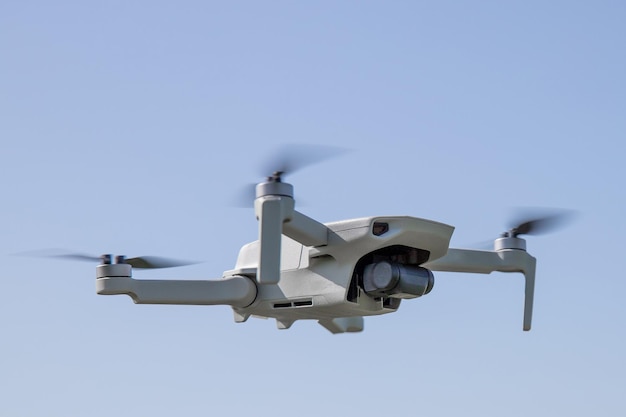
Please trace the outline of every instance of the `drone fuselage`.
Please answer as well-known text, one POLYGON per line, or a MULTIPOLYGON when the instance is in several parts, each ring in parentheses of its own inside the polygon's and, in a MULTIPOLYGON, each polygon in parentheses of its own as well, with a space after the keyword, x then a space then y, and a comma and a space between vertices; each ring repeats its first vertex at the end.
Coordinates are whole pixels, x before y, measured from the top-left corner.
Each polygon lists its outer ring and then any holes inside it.
MULTIPOLYGON (((410 293, 366 293, 363 283, 364 272, 367 266, 382 262, 414 268, 427 261, 436 259, 446 254, 454 227, 429 220, 405 216, 387 216, 383 217, 371 217, 334 222, 324 225, 329 229, 327 245, 315 247, 306 246, 286 236, 282 235, 280 277, 277 284, 257 285, 258 291, 253 303, 245 307, 233 307, 237 321, 243 321, 251 315, 276 319, 280 327, 289 327, 295 320, 314 319, 322 322, 338 318, 359 317, 389 313, 397 310, 402 298, 416 298, 431 289, 410 293)), ((255 281, 259 255, 259 240, 244 246, 240 251, 235 269, 224 273, 224 278, 235 276, 246 276, 255 281)))

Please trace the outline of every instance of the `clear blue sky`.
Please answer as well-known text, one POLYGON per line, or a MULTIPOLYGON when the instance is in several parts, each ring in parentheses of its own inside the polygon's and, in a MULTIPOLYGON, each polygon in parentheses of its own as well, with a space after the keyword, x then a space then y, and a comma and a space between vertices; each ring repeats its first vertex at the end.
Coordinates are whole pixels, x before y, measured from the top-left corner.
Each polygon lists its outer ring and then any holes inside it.
POLYGON ((9 0, 0 4, 0 186, 3 192, 0 250, 2 297, 0 304, 0 415, 16 417, 29 416, 316 415, 541 416, 623 416, 626 372, 624 249, 626 204, 623 144, 626 108, 626 6, 621 1, 253 2, 161 1, 55 2, 9 0), (137 306, 128 298, 95 295, 95 265, 11 256, 17 252, 56 247, 92 253, 150 254, 205 261, 190 267, 134 275, 139 278, 217 278, 233 266, 240 246, 256 238, 254 211, 229 205, 240 186, 260 179, 259 166, 283 143, 318 143, 351 148, 351 153, 305 169, 290 177, 305 213, 323 222, 370 215, 412 215, 455 225, 454 246, 495 238, 505 227, 512 208, 531 206, 577 209, 578 221, 557 233, 527 239, 530 252, 539 259, 534 330, 522 333, 523 279, 517 274, 472 275, 437 273, 433 293, 404 303, 398 313, 367 319, 364 333, 333 336, 314 322, 298 322, 288 331, 277 331, 274 321, 254 319, 235 325, 229 307, 137 306))

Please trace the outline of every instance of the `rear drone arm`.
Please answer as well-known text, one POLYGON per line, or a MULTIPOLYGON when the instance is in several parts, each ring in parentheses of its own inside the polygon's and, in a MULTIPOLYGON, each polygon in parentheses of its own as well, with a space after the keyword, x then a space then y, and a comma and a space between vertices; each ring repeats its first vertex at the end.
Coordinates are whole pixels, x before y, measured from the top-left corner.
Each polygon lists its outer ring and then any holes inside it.
POLYGON ((520 272, 524 274, 525 278, 525 296, 523 326, 523 330, 528 331, 531 327, 535 280, 536 258, 533 257, 524 250, 516 249, 507 249, 495 251, 485 251, 450 248, 445 256, 423 265, 426 268, 435 271, 463 272, 488 274, 495 271, 504 272, 520 272))
POLYGON ((190 305, 228 305, 236 307, 247 307, 255 300, 257 293, 256 284, 249 278, 242 276, 234 276, 219 280, 138 280, 131 278, 131 266, 127 264, 104 264, 97 267, 96 289, 98 294, 105 295, 115 295, 122 294, 129 295, 136 304, 167 304, 190 305))

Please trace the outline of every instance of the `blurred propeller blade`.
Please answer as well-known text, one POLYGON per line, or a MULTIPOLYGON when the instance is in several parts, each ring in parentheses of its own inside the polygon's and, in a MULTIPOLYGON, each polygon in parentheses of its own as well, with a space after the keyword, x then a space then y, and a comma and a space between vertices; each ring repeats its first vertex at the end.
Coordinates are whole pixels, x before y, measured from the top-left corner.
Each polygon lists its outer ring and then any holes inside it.
MULTIPOLYGON (((343 154, 349 152, 349 149, 331 146, 306 144, 288 144, 280 147, 273 153, 272 157, 268 159, 260 165, 260 175, 266 180, 270 177, 277 177, 280 179, 283 175, 291 174, 303 168, 343 154)), ((233 195, 231 206, 242 208, 249 208, 254 206, 254 201, 256 197, 256 182, 242 187, 233 195)))
POLYGON ((513 221, 509 222, 510 231, 517 235, 536 235, 548 233, 563 227, 573 220, 575 212, 570 210, 558 209, 522 209, 517 211, 513 221))
POLYGON ((157 269, 168 268, 191 265, 198 263, 196 262, 177 260, 167 258, 151 256, 143 256, 141 257, 127 258, 124 263, 130 264, 133 268, 142 269, 157 269))
MULTIPOLYGON (((502 234, 501 237, 506 236, 512 237, 522 235, 538 235, 548 233, 564 227, 572 221, 577 213, 575 210, 539 208, 522 208, 515 210, 515 214, 508 223, 509 227, 508 231, 502 234)), ((461 246, 462 247, 488 250, 492 250, 494 246, 494 240, 475 242, 461 246)))
POLYGON ((47 257, 61 258, 71 260, 81 261, 88 262, 97 262, 101 261, 101 257, 89 255, 79 254, 62 254, 58 255, 50 255, 47 257))
POLYGON ((262 166, 262 174, 268 176, 277 173, 284 175, 293 173, 306 167, 346 153, 349 149, 332 146, 305 144, 288 144, 282 146, 274 153, 273 157, 266 161, 262 166))
POLYGON ((101 257, 87 254, 79 253, 74 253, 66 250, 60 249, 46 249, 22 252, 15 254, 21 256, 33 257, 46 258, 60 258, 70 260, 88 262, 99 262, 101 259, 101 257))
POLYGON ((252 183, 241 187, 233 198, 231 206, 235 207, 242 208, 248 208, 253 207, 256 196, 256 183, 252 183))
MULTIPOLYGON (((22 256, 63 259, 66 260, 88 262, 96 262, 99 264, 103 262, 103 257, 107 256, 111 257, 111 255, 96 256, 92 255, 72 252, 59 249, 46 249, 19 253, 17 255, 22 256)), ((154 269, 167 268, 190 265, 198 262, 187 261, 151 256, 140 256, 142 257, 126 258, 124 262, 130 265, 134 268, 141 269, 154 269)), ((109 263, 113 259, 109 259, 109 263)))

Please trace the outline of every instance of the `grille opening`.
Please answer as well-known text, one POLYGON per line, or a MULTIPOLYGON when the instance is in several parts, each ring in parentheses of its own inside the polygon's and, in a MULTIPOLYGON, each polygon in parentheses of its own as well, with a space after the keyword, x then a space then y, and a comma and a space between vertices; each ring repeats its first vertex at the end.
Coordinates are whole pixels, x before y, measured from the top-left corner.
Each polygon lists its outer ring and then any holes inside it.
POLYGON ((282 308, 299 307, 312 306, 313 304, 312 299, 307 299, 309 300, 300 300, 292 302, 275 303, 273 304, 273 308, 282 308))

